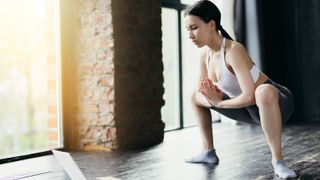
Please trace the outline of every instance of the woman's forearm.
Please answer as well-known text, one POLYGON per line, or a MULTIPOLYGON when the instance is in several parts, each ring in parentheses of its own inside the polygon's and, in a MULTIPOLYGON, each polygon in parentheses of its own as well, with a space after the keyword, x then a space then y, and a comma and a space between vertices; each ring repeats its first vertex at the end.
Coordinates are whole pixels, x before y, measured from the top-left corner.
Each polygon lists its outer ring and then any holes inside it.
POLYGON ((217 103, 216 107, 219 108, 230 108, 230 109, 246 107, 251 105, 255 104, 255 100, 254 95, 253 95, 242 94, 234 98, 226 100, 223 100, 217 103))

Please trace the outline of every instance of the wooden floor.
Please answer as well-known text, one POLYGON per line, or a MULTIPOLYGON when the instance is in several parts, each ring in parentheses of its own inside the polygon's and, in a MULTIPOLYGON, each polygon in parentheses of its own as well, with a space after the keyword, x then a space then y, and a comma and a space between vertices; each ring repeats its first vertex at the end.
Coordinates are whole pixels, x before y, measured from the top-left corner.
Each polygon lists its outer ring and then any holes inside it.
MULTIPOLYGON (((279 179, 274 176, 270 161, 271 157, 269 150, 262 132, 260 126, 240 125, 233 125, 221 123, 214 124, 215 144, 219 158, 220 156, 220 164, 216 166, 201 164, 191 164, 183 162, 185 159, 201 151, 201 143, 199 133, 197 128, 187 128, 183 130, 174 131, 165 133, 165 138, 163 143, 149 148, 131 151, 105 153, 107 152, 70 152, 73 157, 82 171, 88 179, 96 179, 96 177, 112 176, 124 180, 207 180, 215 179, 219 180, 232 179, 238 180, 265 179, 279 179)), ((310 125, 289 125, 283 128, 283 147, 285 160, 299 175, 298 179, 311 180, 320 179, 320 125, 308 124, 310 125)), ((54 179, 67 179, 65 173, 55 165, 50 165, 56 169, 55 173, 57 174, 54 179)), ((32 179, 48 179, 37 175, 37 178, 29 178, 32 179)), ((53 156, 41 157, 53 160, 53 156)))
MULTIPOLYGON (((230 179, 240 180, 255 179, 277 179, 274 175, 271 165, 271 156, 263 134, 259 126, 241 125, 234 125, 219 123, 214 125, 215 139, 215 144, 220 161, 219 165, 215 166, 200 164, 193 164, 185 163, 184 160, 201 150, 201 143, 199 133, 197 128, 190 128, 166 133, 165 138, 163 143, 147 149, 125 152, 103 153, 74 153, 72 154, 87 177, 93 179, 96 177, 110 175, 121 179, 132 180, 201 180, 217 179, 219 180, 230 179)), ((300 175, 299 179, 320 179, 320 125, 291 125, 283 129, 283 152, 285 159, 288 163, 300 175)))

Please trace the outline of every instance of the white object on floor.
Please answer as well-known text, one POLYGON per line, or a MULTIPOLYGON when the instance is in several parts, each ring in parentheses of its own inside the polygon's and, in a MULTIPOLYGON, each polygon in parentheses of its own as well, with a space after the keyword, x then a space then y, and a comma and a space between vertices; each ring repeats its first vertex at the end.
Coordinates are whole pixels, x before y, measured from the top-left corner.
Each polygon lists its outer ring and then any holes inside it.
POLYGON ((120 179, 109 176, 107 177, 99 177, 96 179, 101 180, 120 180, 120 179))
POLYGON ((68 175, 72 180, 86 180, 86 178, 81 171, 69 153, 55 150, 51 150, 58 161, 60 165, 61 165, 68 175))

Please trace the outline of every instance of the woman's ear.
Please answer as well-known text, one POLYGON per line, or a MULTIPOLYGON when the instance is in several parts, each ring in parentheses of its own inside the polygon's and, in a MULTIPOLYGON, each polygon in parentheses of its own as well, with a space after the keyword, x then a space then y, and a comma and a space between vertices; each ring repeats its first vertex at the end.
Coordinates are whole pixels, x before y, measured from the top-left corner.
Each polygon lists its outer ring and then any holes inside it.
POLYGON ((210 20, 209 23, 210 29, 212 30, 216 30, 216 24, 214 20, 210 20))

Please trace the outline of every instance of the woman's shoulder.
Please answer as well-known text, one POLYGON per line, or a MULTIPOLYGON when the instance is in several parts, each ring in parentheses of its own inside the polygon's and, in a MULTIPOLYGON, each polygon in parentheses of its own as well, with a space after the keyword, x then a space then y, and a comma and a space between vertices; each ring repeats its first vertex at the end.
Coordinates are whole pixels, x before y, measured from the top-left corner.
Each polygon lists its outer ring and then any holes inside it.
POLYGON ((233 60, 233 57, 239 57, 237 58, 241 57, 248 56, 248 54, 246 48, 240 43, 236 41, 228 40, 226 44, 226 52, 225 52, 227 57, 232 57, 233 60))
POLYGON ((240 43, 236 41, 228 40, 227 39, 226 46, 226 50, 229 51, 241 51, 246 50, 244 46, 240 43))

